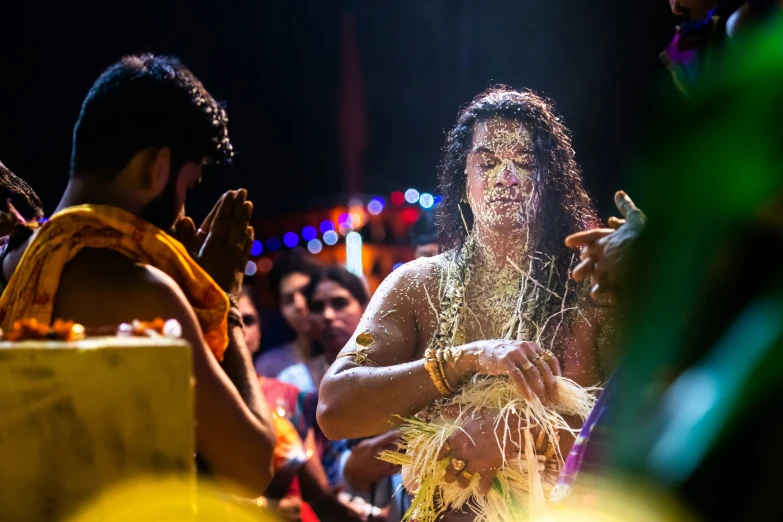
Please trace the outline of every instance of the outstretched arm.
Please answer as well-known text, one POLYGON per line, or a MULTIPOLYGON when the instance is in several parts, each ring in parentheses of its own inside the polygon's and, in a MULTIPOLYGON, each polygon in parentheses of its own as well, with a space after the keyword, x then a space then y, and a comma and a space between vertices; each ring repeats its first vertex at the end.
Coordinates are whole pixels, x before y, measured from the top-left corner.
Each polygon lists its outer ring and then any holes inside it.
MULTIPOLYGON (((383 433, 429 405, 440 395, 422 359, 415 360, 422 341, 421 325, 426 319, 422 307, 437 306, 437 297, 426 293, 427 276, 420 263, 411 263, 392 273, 376 292, 353 338, 343 350, 343 355, 357 350, 357 335, 370 338, 369 358, 379 367, 374 367, 368 363, 359 364, 350 357, 340 357, 327 373, 321 385, 318 412, 319 425, 326 436, 335 439, 368 437, 383 433)), ((541 347, 531 342, 503 340, 480 340, 460 346, 461 356, 453 366, 443 365, 446 378, 454 388, 474 373, 508 376, 519 388, 521 393, 531 401, 536 394, 543 400, 558 400, 555 376, 561 374, 557 357, 550 356, 544 364, 533 364, 545 353, 541 347)), ((431 288, 439 288, 437 280, 432 282, 431 288)))
POLYGON ((386 279, 371 300, 354 336, 340 354, 357 351, 356 335, 366 332, 375 340, 369 349, 369 358, 377 367, 372 366, 368 363, 358 364, 353 357, 339 357, 329 370, 321 385, 318 410, 318 423, 325 435, 333 439, 357 438, 371 436, 386 432, 392 426, 401 422, 400 417, 412 416, 440 396, 425 368, 423 359, 415 360, 419 341, 419 335, 415 302, 419 296, 425 299, 422 281, 418 280, 419 263, 412 263, 399 268, 386 279))

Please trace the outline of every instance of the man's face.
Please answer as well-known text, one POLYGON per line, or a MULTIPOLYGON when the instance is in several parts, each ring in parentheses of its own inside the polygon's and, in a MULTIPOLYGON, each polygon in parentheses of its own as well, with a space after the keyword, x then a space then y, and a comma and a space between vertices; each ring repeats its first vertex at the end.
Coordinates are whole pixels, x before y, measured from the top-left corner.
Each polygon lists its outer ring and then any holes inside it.
POLYGON ((358 326, 364 309, 348 290, 333 281, 325 280, 318 284, 313 295, 311 306, 311 322, 313 326, 313 335, 323 344, 328 362, 334 360, 340 351, 350 339, 358 326))
POLYGON ((415 259, 426 257, 432 257, 437 256, 440 252, 439 243, 427 243, 429 244, 417 245, 415 251, 415 259))
POLYGON ((248 349, 253 353, 259 351, 262 334, 260 324, 260 320, 259 315, 250 297, 244 294, 242 294, 238 302, 238 307, 243 319, 244 327, 243 332, 248 349))
POLYGON ((473 212, 476 222, 487 229, 505 231, 521 228, 528 221, 534 206, 534 183, 536 179, 537 165, 534 154, 531 134, 523 124, 517 121, 501 119, 491 119, 477 124, 474 130, 471 150, 467 158, 466 168, 467 180, 467 198, 473 212))
POLYGON ((290 327, 298 334, 309 334, 310 329, 309 314, 306 299, 303 292, 310 281, 310 276, 302 273, 298 273, 294 272, 283 277, 280 283, 280 309, 281 313, 290 327))
POLYGON ((184 209, 187 192, 200 183, 202 174, 202 165, 197 162, 188 162, 183 165, 179 172, 171 173, 163 189, 144 209, 140 217, 164 231, 170 231, 178 220, 184 213, 184 209))

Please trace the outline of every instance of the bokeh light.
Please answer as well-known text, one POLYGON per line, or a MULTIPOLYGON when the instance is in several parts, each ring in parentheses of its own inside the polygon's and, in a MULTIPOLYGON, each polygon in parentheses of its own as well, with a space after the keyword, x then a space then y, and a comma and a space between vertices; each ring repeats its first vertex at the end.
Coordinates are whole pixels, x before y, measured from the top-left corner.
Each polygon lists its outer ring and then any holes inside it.
POLYGON ((273 268, 273 263, 271 259, 265 257, 258 260, 257 265, 258 271, 262 273, 268 273, 273 268))
POLYGON ((419 203, 424 209, 428 209, 432 207, 434 203, 434 198, 431 194, 427 193, 422 193, 419 199, 419 203))
POLYGON ((350 224, 352 229, 356 230, 361 229, 364 225, 366 221, 366 215, 364 211, 364 207, 359 207, 351 210, 350 215, 350 224))
POLYGON ((317 239, 313 239, 308 242, 307 248, 309 252, 313 254, 316 254, 320 253, 323 247, 321 241, 317 239))
POLYGON ((338 234, 333 230, 329 230, 324 233, 323 238, 323 242, 327 245, 331 246, 336 244, 338 242, 339 238, 338 234))
POLYGON ((405 263, 399 262, 395 264, 394 264, 392 269, 393 271, 401 267, 405 263))
POLYGON ((246 266, 245 271, 245 275, 248 276, 254 276, 256 273, 258 268, 256 263, 252 261, 249 261, 246 266))
POLYGON ((399 206, 404 204, 405 202, 405 197, 403 193, 398 191, 392 193, 390 198, 392 203, 393 204, 399 206))
POLYGON ((418 210, 414 208, 407 208, 402 211, 401 218, 403 222, 409 225, 415 223, 418 218, 419 214, 418 210))
POLYGON ((267 247, 267 249, 271 252, 275 252, 279 251, 281 247, 281 243, 279 239, 274 237, 273 238, 269 238, 266 243, 267 247))
POLYGON ((284 243, 287 247, 292 248, 296 246, 299 242, 299 236, 293 232, 289 232, 284 235, 283 240, 284 243))
POLYGON ((334 231, 335 227, 334 223, 330 220, 324 220, 320 225, 320 230, 323 234, 329 231, 334 231))
POLYGON ((415 189, 411 188, 406 191, 404 196, 406 201, 411 204, 412 204, 416 203, 419 199, 419 192, 415 189))
POLYGON ((310 242, 308 241, 314 240, 317 236, 317 231, 314 227, 310 226, 307 226, 302 229, 302 238, 306 241, 310 242))
POLYGON ((250 250, 250 254, 253 256, 257 256, 261 254, 263 251, 263 245, 260 241, 256 240, 254 240, 250 250))
POLYGON ((377 215, 381 213, 384 209, 385 203, 383 199, 379 197, 375 197, 368 203, 367 210, 371 215, 377 215))

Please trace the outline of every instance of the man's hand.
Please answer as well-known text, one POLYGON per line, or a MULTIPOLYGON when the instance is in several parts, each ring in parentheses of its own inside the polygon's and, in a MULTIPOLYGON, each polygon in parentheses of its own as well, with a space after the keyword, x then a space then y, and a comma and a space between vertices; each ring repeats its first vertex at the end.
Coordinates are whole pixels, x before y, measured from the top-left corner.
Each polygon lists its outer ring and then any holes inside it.
POLYGON ((399 432, 391 431, 384 434, 364 440, 354 447, 345 464, 344 471, 344 479, 355 489, 363 491, 369 491, 371 485, 400 472, 400 467, 380 460, 376 457, 384 450, 396 451, 399 440, 399 432))
POLYGON ((187 217, 180 220, 175 227, 175 236, 222 289, 232 295, 238 295, 241 290, 245 268, 250 256, 250 251, 254 238, 253 228, 249 226, 250 218, 253 208, 252 202, 247 201, 247 190, 242 189, 226 192, 218 201, 197 231, 193 220, 187 217))
POLYGON ((582 281, 590 278, 591 290, 590 294, 593 299, 611 298, 622 273, 626 267, 627 257, 631 247, 641 233, 646 223, 646 217, 623 191, 618 191, 615 195, 615 204, 625 219, 609 218, 609 228, 589 230, 572 234, 566 238, 565 244, 570 247, 581 247, 581 260, 572 273, 573 280, 582 281))
MULTIPOLYGON (((451 435, 439 452, 438 459, 451 458, 446 470, 444 480, 448 483, 456 482, 463 489, 470 486, 474 474, 478 474, 478 489, 484 495, 488 494, 492 486, 496 471, 501 468, 506 458, 518 453, 523 443, 521 428, 525 426, 524 421, 514 414, 509 415, 508 424, 510 431, 505 433, 504 423, 496 423, 499 410, 490 409, 474 412, 467 418, 458 431, 451 435), (460 461, 464 464, 464 468, 456 469, 453 464, 460 461), (505 448, 500 447, 497 441, 506 438, 505 448), (505 458, 503 452, 504 448, 506 453, 505 458)), ((460 415, 459 406, 454 405, 441 408, 441 414, 447 418, 456 418, 460 415)))

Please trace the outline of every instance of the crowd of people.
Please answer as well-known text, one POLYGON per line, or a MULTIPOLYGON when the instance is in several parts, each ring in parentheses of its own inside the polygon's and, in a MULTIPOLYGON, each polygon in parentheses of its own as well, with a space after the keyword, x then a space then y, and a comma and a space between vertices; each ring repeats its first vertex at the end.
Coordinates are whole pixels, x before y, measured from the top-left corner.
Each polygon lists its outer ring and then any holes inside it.
MULTIPOLYGON (((775 263, 781 250, 781 184, 777 122, 782 61, 778 1, 671 1, 673 12, 691 15, 662 56, 687 98, 670 104, 682 123, 666 142, 666 159, 651 145, 639 169, 644 212, 622 190, 614 196, 619 213, 604 229, 583 184, 568 132, 550 101, 530 91, 493 86, 464 106, 447 136, 439 172, 438 228, 428 212, 411 229, 417 259, 393 271, 372 296, 365 282, 340 265, 321 265, 297 251, 279 255, 269 276, 269 289, 293 337, 288 343, 261 351, 262 323, 244 272, 254 239, 251 196, 243 188, 224 193, 199 227, 186 213, 186 196, 201 180, 203 165, 233 161, 225 111, 187 67, 174 58, 148 54, 125 57, 108 68, 90 88, 75 125, 68 186, 48 219, 34 190, 0 163, 0 185, 9 207, 0 216, 0 324, 6 332, 20 319, 73 320, 89 328, 160 317, 178 321, 194 356, 197 468, 236 496, 295 521, 379 520, 424 522, 495 519, 506 509, 485 499, 498 498, 517 514, 556 516, 558 506, 601 511, 600 496, 618 475, 662 490, 693 515, 709 519, 729 512, 715 492, 753 500, 731 506, 732 514, 763 517, 771 505, 766 481, 742 486, 732 479, 748 469, 731 458, 746 451, 745 433, 772 444, 760 419, 775 404, 774 370, 780 367, 780 292, 775 263), (730 361, 748 358, 745 370, 730 361)), ((773 483, 777 457, 741 461, 773 483)))

